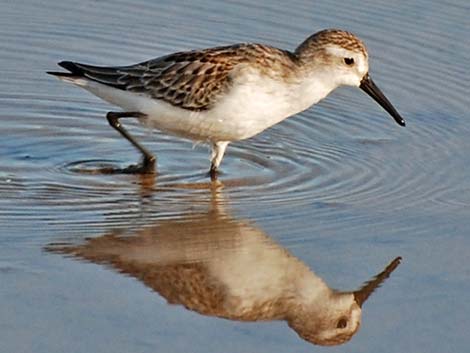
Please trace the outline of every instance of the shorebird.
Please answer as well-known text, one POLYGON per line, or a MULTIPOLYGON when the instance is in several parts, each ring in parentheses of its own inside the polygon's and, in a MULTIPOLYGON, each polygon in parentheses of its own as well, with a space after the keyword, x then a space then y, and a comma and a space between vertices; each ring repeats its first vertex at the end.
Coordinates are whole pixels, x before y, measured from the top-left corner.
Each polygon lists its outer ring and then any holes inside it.
POLYGON ((311 343, 321 345, 337 345, 349 341, 360 327, 363 305, 370 296, 390 275, 400 264, 401 258, 397 257, 381 272, 356 290, 341 291, 330 288, 325 281, 285 248, 278 244, 261 229, 249 221, 236 219, 225 213, 220 204, 215 204, 208 213, 192 214, 186 218, 159 222, 155 225, 125 236, 117 232, 89 238, 82 244, 52 244, 47 247, 48 251, 63 254, 109 266, 116 271, 136 278, 165 298, 169 304, 181 305, 200 314, 240 321, 262 321, 283 320, 303 339, 311 343))
POLYGON ((261 44, 245 43, 176 53, 128 66, 105 67, 88 65, 64 60, 58 64, 70 72, 47 72, 66 82, 70 82, 87 90, 104 100, 123 109, 123 111, 106 113, 108 122, 114 128, 142 153, 144 159, 140 165, 128 168, 127 172, 154 173, 156 157, 145 148, 122 126, 120 119, 133 117, 150 127, 167 133, 196 141, 209 143, 212 148, 210 174, 214 179, 229 142, 247 139, 293 115, 305 110, 318 102, 339 86, 346 85, 359 87, 381 105, 401 126, 405 126, 405 121, 375 84, 369 74, 368 52, 363 42, 352 33, 337 29, 327 29, 311 35, 292 52, 261 44))

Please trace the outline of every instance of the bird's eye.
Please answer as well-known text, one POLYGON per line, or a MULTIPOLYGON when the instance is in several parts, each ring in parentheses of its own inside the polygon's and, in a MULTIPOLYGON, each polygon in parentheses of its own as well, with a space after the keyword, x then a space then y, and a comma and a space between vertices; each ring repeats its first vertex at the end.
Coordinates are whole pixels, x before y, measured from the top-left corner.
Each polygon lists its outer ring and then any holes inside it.
POLYGON ((342 318, 338 320, 337 327, 338 329, 342 329, 347 327, 348 322, 346 318, 342 318))
POLYGON ((344 57, 344 63, 349 66, 353 65, 354 63, 354 58, 350 58, 346 57, 345 59, 344 57))

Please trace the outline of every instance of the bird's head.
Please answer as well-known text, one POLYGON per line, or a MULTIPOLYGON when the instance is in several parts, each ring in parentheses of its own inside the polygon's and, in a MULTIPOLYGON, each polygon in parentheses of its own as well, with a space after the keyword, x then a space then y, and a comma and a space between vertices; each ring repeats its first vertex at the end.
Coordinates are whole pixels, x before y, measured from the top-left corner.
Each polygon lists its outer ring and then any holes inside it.
POLYGON ((366 46, 360 39, 350 32, 336 29, 328 29, 316 33, 309 37, 296 49, 295 53, 303 65, 310 70, 320 71, 327 75, 329 80, 333 82, 335 87, 346 85, 360 88, 370 96, 386 110, 400 126, 405 126, 405 121, 396 110, 390 102, 376 85, 369 75, 369 57, 366 46))

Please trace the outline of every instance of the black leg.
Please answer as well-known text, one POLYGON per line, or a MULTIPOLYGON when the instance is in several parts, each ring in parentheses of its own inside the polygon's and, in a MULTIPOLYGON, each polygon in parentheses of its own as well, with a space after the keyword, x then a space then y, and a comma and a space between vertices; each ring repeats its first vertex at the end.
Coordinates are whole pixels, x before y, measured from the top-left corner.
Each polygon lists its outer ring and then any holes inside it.
POLYGON ((131 167, 124 171, 139 173, 154 173, 154 170, 156 158, 145 148, 138 143, 134 138, 122 125, 119 121, 120 118, 129 117, 133 117, 137 118, 145 116, 145 115, 139 112, 108 112, 106 117, 110 125, 115 129, 143 154, 143 159, 142 165, 136 168, 135 167, 131 167))
POLYGON ((211 181, 213 181, 217 180, 218 174, 218 169, 212 162, 211 165, 209 172, 209 175, 211 179, 211 181))

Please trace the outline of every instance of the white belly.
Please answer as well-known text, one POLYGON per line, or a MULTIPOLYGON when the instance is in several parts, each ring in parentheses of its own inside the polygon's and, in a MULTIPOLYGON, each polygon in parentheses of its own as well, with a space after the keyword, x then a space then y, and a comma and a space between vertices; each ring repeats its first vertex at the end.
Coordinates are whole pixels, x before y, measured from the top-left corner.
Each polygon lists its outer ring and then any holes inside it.
POLYGON ((159 130, 175 135, 199 141, 234 141, 249 138, 292 115, 306 109, 328 94, 330 89, 318 89, 318 84, 313 93, 309 91, 309 85, 301 84, 284 84, 269 77, 261 76, 255 72, 248 72, 234 82, 233 86, 226 96, 221 97, 211 109, 200 111, 193 111, 180 108, 160 100, 156 100, 144 95, 121 90, 88 80, 82 79, 73 82, 106 101, 118 106, 127 111, 138 111, 148 115, 143 123, 159 130))

